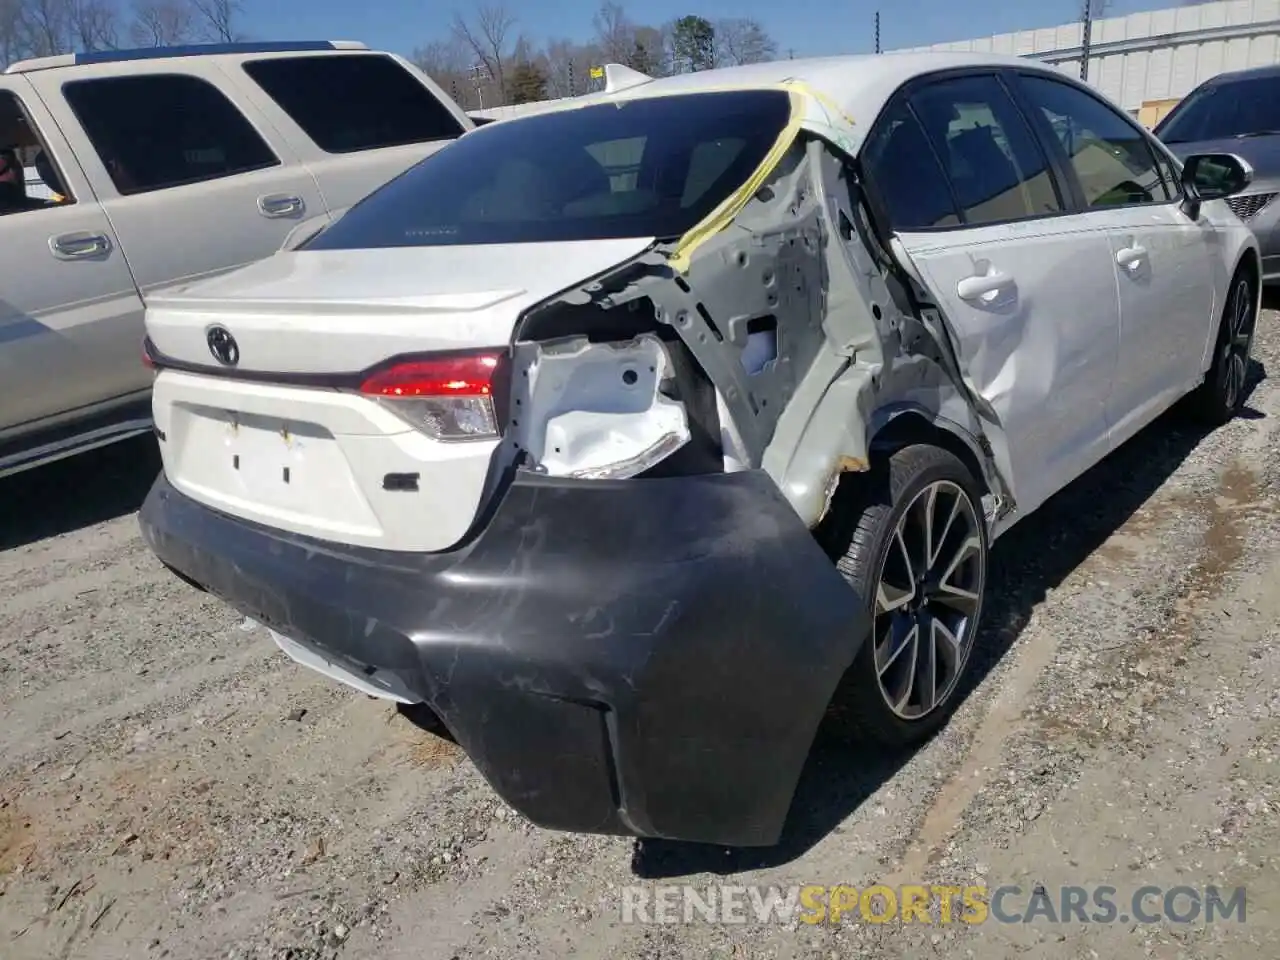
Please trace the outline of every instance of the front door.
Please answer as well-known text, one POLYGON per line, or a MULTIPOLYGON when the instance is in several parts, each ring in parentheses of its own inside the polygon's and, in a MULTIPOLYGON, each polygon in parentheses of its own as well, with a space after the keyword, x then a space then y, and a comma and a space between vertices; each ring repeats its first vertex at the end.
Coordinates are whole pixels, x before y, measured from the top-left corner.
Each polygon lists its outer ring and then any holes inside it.
POLYGON ((1107 233, 1119 293, 1121 334, 1117 376, 1107 410, 1116 443, 1123 442, 1187 391, 1200 376, 1210 318, 1215 311, 1211 228, 1190 219, 1182 209, 1180 188, 1162 168, 1146 133, 1120 112, 1082 87, 1051 77, 1023 73, 1017 81, 1033 114, 1043 121, 1045 138, 1051 149, 1060 149, 1063 163, 1072 173, 1079 203, 1091 221, 1107 233))
POLYGON ((1108 399, 1112 389, 1119 338, 1119 311, 1109 238, 1083 215, 1072 214, 1041 147, 1003 82, 994 74, 973 74, 933 80, 906 89, 879 119, 864 151, 866 169, 882 200, 904 259, 943 312, 971 387, 992 407, 1001 427, 992 444, 1021 514, 1030 511, 1109 452, 1108 399))
POLYGON ((58 415, 85 411, 95 405, 148 390, 151 377, 141 361, 140 346, 143 334, 143 307, 116 236, 65 142, 23 77, 0 78, 0 137, 34 159, 43 151, 50 162, 39 166, 50 180, 38 194, 59 194, 61 201, 46 200, 19 183, 0 184, 0 365, 0 431, 36 430, 58 415))

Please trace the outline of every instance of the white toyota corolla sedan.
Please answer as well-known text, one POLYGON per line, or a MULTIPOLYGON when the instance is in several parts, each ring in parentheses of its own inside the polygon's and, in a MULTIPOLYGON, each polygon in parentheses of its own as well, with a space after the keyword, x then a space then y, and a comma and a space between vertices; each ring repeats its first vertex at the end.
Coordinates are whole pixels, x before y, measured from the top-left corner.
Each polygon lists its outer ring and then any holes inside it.
POLYGON ((937 730, 954 707, 980 624, 991 543, 1177 401, 1220 423, 1241 405, 1259 301, 1259 247, 1222 199, 1249 184, 1249 166, 1228 153, 1177 159, 1121 110, 1084 84, 1034 61, 948 52, 790 61, 656 79, 611 66, 607 92, 473 131, 387 184, 295 249, 151 302, 147 344, 163 470, 140 516, 149 547, 178 574, 265 625, 290 657, 368 694, 431 707, 502 797, 546 827, 744 845, 775 844, 818 724, 834 703, 866 743, 906 748, 937 730))

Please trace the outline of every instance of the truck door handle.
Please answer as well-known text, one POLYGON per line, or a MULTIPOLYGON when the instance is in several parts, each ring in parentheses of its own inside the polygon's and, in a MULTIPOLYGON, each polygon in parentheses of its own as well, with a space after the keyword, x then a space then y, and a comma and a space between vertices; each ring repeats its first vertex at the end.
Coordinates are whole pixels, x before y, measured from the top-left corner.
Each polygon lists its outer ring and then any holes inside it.
POLYGON ((959 281, 956 288, 958 296, 965 300, 984 300, 989 301, 994 299, 993 295, 1006 288, 1013 286, 1013 281, 1012 277, 993 268, 989 268, 986 274, 967 277, 959 281))
POLYGON ((87 232, 74 232, 51 237, 49 241, 50 248, 54 256, 64 260, 93 258, 107 254, 111 248, 110 240, 106 235, 87 232))
POLYGON ((1116 262, 1131 272, 1137 271, 1147 254, 1146 248, 1131 243, 1130 245, 1119 250, 1116 254, 1116 262))
POLYGON ((260 214, 269 218, 278 218, 291 216, 303 212, 305 205, 301 197, 287 194, 272 194, 258 197, 257 204, 260 214))

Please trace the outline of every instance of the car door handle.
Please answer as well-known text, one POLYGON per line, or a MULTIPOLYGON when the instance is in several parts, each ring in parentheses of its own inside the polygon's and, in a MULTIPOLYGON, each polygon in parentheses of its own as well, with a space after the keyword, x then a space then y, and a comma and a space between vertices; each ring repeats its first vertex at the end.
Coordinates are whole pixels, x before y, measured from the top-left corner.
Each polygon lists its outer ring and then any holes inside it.
POLYGON ((1140 266, 1147 254, 1146 249, 1139 245, 1130 245, 1119 250, 1116 254, 1116 262, 1131 272, 1136 271, 1140 266))
POLYGON ((956 288, 958 296, 964 300, 993 299, 992 295, 997 293, 1013 285, 1013 279, 1008 274, 992 269, 985 274, 967 277, 959 281, 956 288))
POLYGON ((105 255, 111 248, 110 240, 106 235, 89 232, 76 232, 51 237, 49 241, 50 249, 55 257, 66 260, 91 258, 105 255))
POLYGON ((304 200, 299 196, 284 194, 273 194, 259 197, 257 201, 259 212, 264 216, 270 218, 276 218, 292 216, 303 212, 305 208, 304 200))

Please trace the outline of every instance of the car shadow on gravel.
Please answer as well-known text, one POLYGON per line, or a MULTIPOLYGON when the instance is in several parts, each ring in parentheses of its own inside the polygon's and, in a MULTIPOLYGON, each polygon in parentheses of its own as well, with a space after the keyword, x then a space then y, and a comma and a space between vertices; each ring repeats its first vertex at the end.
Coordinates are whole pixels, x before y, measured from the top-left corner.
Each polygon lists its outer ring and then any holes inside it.
POLYGON ((117 443, 0 479, 0 550, 12 549, 123 516, 138 510, 160 469, 160 457, 156 438, 146 435, 117 443))
MULTIPOLYGON (((1010 530, 992 552, 984 630, 974 647, 974 662, 959 696, 964 700, 990 674, 1017 640, 1035 607, 1118 529, 1162 486, 1210 430, 1194 425, 1175 408, 1010 530)), ((799 782, 781 842, 772 848, 729 848, 661 840, 636 840, 631 867, 639 879, 673 878, 700 873, 724 875, 783 865, 796 859, 832 832, 840 832, 844 820, 909 761, 912 754, 892 755, 848 746, 825 728, 818 735, 799 782)), ((1267 374, 1256 359, 1251 365, 1248 389, 1250 394, 1267 374)), ((1265 415, 1248 406, 1247 401, 1241 418, 1258 419, 1265 415)))

